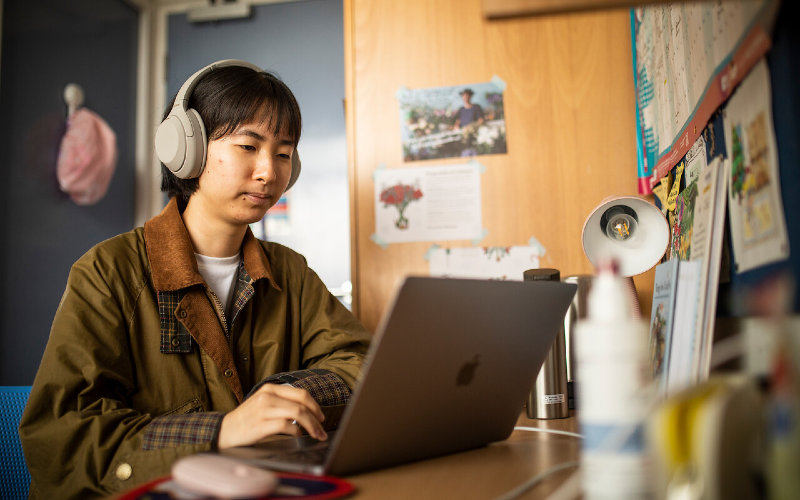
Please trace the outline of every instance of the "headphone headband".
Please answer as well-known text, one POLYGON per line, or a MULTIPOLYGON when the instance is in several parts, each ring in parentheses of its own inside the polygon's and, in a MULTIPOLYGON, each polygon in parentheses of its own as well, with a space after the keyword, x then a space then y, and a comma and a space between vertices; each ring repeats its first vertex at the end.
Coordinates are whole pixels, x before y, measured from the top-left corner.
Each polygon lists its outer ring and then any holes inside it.
POLYGON ((229 66, 239 66, 249 68, 261 73, 262 69, 246 61, 234 59, 227 59, 215 62, 197 71, 184 83, 177 93, 173 107, 180 106, 184 109, 188 109, 188 99, 198 82, 206 75, 216 69, 229 66))

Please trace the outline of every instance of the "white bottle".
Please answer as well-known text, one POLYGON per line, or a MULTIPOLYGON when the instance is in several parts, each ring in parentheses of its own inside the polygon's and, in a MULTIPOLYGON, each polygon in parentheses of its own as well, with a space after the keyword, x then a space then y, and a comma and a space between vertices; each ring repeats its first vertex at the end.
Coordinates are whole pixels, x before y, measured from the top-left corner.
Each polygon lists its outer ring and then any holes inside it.
POLYGON ((622 500, 651 498, 652 487, 645 445, 644 423, 647 417, 651 395, 651 372, 647 352, 648 324, 640 319, 632 319, 628 311, 630 290, 623 279, 617 273, 615 263, 611 262, 600 266, 588 299, 588 316, 576 326, 577 355, 579 379, 577 388, 579 425, 584 438, 582 446, 581 471, 583 492, 585 500, 606 499, 622 500))

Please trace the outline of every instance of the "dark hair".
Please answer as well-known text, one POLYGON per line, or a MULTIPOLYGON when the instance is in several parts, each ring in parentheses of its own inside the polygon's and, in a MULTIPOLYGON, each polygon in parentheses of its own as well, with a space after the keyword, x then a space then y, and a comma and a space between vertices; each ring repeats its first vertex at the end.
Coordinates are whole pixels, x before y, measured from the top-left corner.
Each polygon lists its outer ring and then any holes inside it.
MULTIPOLYGON (((257 72, 250 68, 239 66, 228 66, 216 69, 205 76, 197 83, 188 100, 188 107, 195 109, 199 114, 205 127, 208 141, 218 139, 232 133, 242 124, 256 122, 268 125, 268 130, 277 136, 284 136, 293 141, 296 148, 301 135, 302 121, 299 106, 290 89, 275 75, 266 71, 257 72)), ((198 187, 198 178, 180 179, 162 163, 161 168, 162 173, 161 190, 185 204, 198 187)), ((174 103, 174 96, 164 115, 162 121, 166 119, 170 112, 174 103)))
POLYGON ((474 92, 469 88, 464 88, 460 93, 461 95, 466 94, 470 95, 470 96, 474 95, 474 92))

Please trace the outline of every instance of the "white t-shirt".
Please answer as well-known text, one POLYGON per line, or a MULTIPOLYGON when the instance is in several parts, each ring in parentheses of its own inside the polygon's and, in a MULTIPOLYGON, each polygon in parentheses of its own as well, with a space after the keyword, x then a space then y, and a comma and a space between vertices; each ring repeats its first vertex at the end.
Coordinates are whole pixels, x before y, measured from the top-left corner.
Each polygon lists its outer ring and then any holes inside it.
POLYGON ((231 303, 236 286, 236 281, 238 274, 238 270, 241 259, 240 254, 229 257, 221 258, 205 256, 195 253, 200 273, 204 279, 220 300, 223 306, 226 318, 230 318, 231 303))

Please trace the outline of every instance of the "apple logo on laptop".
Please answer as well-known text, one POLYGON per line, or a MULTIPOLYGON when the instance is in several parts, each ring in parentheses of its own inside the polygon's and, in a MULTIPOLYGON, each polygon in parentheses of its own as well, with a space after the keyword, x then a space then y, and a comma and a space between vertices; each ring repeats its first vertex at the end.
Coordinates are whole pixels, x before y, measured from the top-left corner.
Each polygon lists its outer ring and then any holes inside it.
POLYGON ((460 369, 457 378, 457 386, 464 386, 470 384, 474 376, 475 371, 479 364, 479 355, 476 354, 473 360, 465 363, 460 369))

